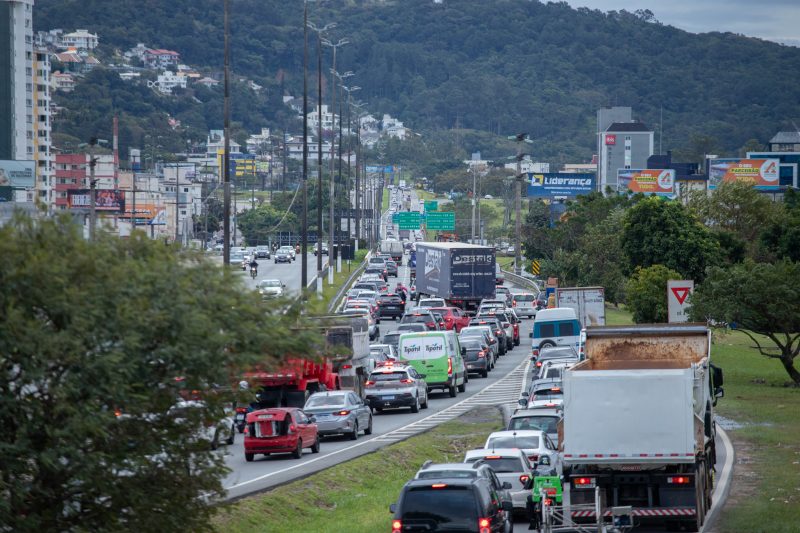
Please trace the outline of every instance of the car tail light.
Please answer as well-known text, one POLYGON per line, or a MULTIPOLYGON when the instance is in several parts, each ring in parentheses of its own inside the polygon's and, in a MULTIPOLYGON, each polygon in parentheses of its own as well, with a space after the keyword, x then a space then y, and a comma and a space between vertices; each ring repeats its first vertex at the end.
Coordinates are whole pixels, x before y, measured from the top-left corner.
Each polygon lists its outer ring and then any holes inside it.
POLYGON ((236 409, 236 413, 245 413, 247 412, 247 408, 243 407, 237 407, 236 409))
POLYGON ((479 529, 479 533, 491 533, 490 525, 491 523, 489 518, 479 518, 478 523, 479 529))
POLYGON ((350 414, 350 411, 348 410, 344 410, 334 413, 338 416, 346 416, 350 414))
POLYGON ((679 476, 677 477, 668 477, 667 479, 667 483, 670 484, 690 484, 691 482, 691 477, 683 476, 679 476))
POLYGON ((501 333, 501 330, 499 329, 495 331, 495 333, 498 337, 501 333))
POLYGON ((427 322, 426 325, 427 328, 435 328, 436 326, 437 325, 433 322, 427 322))
POLYGON ((293 424, 291 424, 288 429, 288 433, 295 433, 297 429, 295 425, 293 424))
POLYGON ((452 358, 450 357, 448 357, 448 375, 451 375, 453 371, 452 358))
POLYGON ((484 459, 489 460, 501 459, 502 457, 498 455, 491 455, 489 456, 485 456, 484 459))
POLYGON ((485 358, 485 352, 482 350, 478 352, 478 358, 485 358))
POLYGON ((401 379, 399 382, 403 384, 412 384, 415 382, 411 379, 401 379))
POLYGON ((516 307, 517 306, 517 302, 516 300, 512 300, 512 307, 516 307))
POLYGON ((340 368, 345 369, 350 369, 354 367, 350 364, 345 364, 340 368))
POLYGON ((431 485, 431 488, 439 489, 442 488, 446 488, 447 486, 447 484, 443 483, 436 483, 431 485))
POLYGON ((365 384, 365 386, 374 386, 376 382, 374 381, 366 381, 365 384))
POLYGON ((244 434, 245 436, 249 436, 249 425, 246 425, 244 429, 244 434))
POLYGON ((533 454, 528 456, 528 459, 534 462, 538 461, 539 456, 537 455, 539 454, 533 454))
POLYGON ((593 488, 596 486, 596 482, 595 478, 591 477, 582 477, 578 478, 573 478, 572 482, 575 487, 582 488, 593 488))
POLYGON ((519 480, 524 486, 530 479, 530 476, 526 474, 522 474, 524 475, 520 475, 519 480))
POLYGON ((532 353, 533 357, 538 357, 539 353, 539 348, 533 348, 532 353))
POLYGON ((541 367, 542 366, 542 362, 541 361, 537 361, 536 364, 537 367, 541 367))
POLYGON ((402 521, 400 520, 392 520, 392 533, 401 533, 402 531, 402 521))

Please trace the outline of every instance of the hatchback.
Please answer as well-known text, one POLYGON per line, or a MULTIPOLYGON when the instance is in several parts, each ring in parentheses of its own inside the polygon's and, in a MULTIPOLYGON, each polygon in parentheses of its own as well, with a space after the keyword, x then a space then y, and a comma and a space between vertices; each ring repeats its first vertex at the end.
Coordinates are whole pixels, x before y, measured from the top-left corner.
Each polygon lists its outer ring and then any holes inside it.
POLYGON ((380 318, 386 317, 391 318, 394 320, 403 316, 405 309, 402 298, 395 294, 385 294, 380 296, 378 301, 380 318))
POLYGON ((524 453, 519 448, 496 448, 492 450, 483 449, 471 450, 466 453, 464 463, 473 463, 477 461, 481 461, 492 468, 501 482, 507 482, 511 484, 510 494, 514 511, 525 512, 527 497, 530 491, 525 488, 531 478, 534 467, 524 453))
POLYGON ((318 453, 320 449, 320 443, 317 425, 313 417, 309 417, 301 410, 297 408, 270 408, 253 411, 247 414, 244 440, 245 460, 249 462, 253 461, 255 454, 291 453, 294 458, 301 459, 304 448, 310 448, 313 453, 318 453))
POLYGON ((532 464, 536 464, 539 460, 540 456, 547 455, 550 457, 550 465, 560 471, 560 460, 555 446, 544 431, 538 430, 507 430, 494 432, 489 435, 484 446, 485 449, 491 450, 497 448, 518 448, 522 450, 532 464))
POLYGON ((530 293, 518 293, 512 295, 511 304, 517 315, 521 317, 524 316, 531 318, 536 317, 537 309, 536 297, 530 293))
POLYGON ((427 385, 424 374, 419 374, 412 366, 392 361, 388 361, 379 365, 370 375, 365 384, 365 395, 368 405, 376 411, 381 412, 387 408, 410 407, 412 413, 417 413, 419 409, 428 407, 427 385))
POLYGON ((488 377, 488 373, 492 368, 492 352, 486 343, 479 337, 460 339, 461 348, 465 351, 463 358, 468 372, 477 373, 484 378, 488 377))

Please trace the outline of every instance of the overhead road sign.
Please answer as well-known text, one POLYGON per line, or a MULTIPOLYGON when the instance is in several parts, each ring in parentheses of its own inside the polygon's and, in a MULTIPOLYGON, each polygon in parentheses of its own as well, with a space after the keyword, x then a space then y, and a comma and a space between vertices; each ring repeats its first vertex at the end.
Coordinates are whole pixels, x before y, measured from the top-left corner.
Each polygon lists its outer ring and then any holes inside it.
POLYGON ((420 230, 421 218, 419 212, 401 212, 396 214, 397 215, 396 220, 400 230, 420 230))
POLYGON ((455 212, 428 212, 425 217, 426 223, 426 228, 430 230, 434 230, 455 231, 455 212))
POLYGON ((424 208, 425 212, 431 212, 438 211, 438 201, 434 200, 424 201, 424 208))

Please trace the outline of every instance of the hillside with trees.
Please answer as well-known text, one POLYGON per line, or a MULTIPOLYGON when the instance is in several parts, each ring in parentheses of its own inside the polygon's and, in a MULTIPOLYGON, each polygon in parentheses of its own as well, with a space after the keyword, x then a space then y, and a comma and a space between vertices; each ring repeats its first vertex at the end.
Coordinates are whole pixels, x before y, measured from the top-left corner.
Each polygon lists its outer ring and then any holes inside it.
MULTIPOLYGON (((764 142, 777 130, 790 126, 800 99, 800 88, 790 74, 800 68, 800 49, 727 33, 692 34, 658 22, 650 12, 602 12, 585 8, 573 9, 564 2, 550 3, 522 0, 464 0, 435 3, 430 0, 379 1, 341 0, 309 4, 314 22, 338 22, 332 37, 346 37, 352 43, 339 50, 339 68, 355 72, 354 83, 363 88, 358 95, 374 113, 390 113, 425 134, 438 130, 483 131, 502 136, 527 130, 535 141, 532 149, 537 158, 556 163, 588 159, 594 151, 595 112, 599 106, 624 105, 633 107, 635 115, 657 131, 663 109, 663 149, 676 149, 687 157, 695 157, 699 147, 733 155, 753 137, 764 142)), ((100 35, 101 47, 109 54, 143 43, 180 51, 184 63, 222 69, 222 2, 209 0, 189 0, 126 2, 119 0, 40 0, 36 6, 35 29, 84 27, 100 35)), ((280 96, 285 92, 298 95, 302 85, 302 3, 279 0, 232 0, 232 69, 264 86, 270 103, 257 111, 272 127, 282 127, 280 96)), ((456 137, 462 153, 474 150, 467 136, 456 137)), ((206 102, 207 109, 221 108, 221 103, 206 102)))

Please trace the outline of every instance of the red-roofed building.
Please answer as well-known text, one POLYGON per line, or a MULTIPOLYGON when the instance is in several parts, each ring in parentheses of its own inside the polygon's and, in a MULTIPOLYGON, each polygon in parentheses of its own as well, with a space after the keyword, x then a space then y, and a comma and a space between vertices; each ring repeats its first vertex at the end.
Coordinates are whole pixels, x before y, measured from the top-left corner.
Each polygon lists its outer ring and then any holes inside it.
POLYGON ((144 54, 142 59, 145 65, 151 68, 156 68, 167 69, 177 67, 180 59, 180 55, 174 51, 162 49, 148 49, 144 54))

